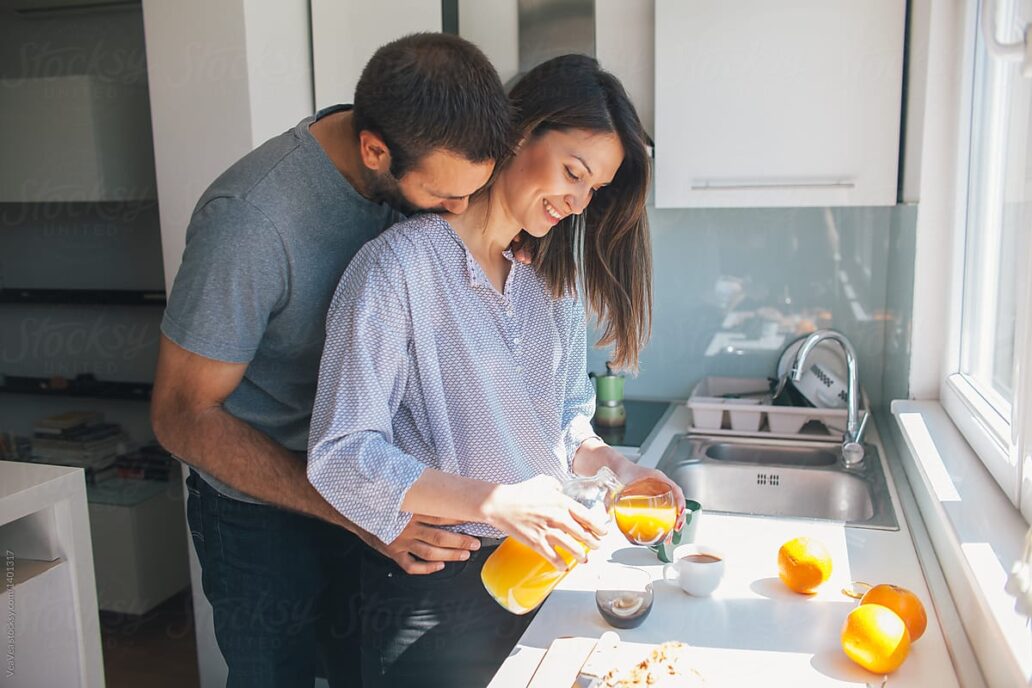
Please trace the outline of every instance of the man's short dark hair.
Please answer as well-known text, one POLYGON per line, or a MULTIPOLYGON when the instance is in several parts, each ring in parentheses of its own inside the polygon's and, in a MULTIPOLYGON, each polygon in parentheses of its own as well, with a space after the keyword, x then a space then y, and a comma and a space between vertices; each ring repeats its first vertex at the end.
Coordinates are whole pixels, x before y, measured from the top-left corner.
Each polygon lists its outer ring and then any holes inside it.
POLYGON ((495 69, 477 47, 458 36, 436 33, 416 33, 398 39, 379 48, 364 68, 355 90, 353 120, 356 132, 367 130, 382 136, 391 153, 391 173, 398 178, 417 165, 425 155, 436 149, 445 149, 476 163, 501 158, 510 149, 512 120, 510 103, 495 69))

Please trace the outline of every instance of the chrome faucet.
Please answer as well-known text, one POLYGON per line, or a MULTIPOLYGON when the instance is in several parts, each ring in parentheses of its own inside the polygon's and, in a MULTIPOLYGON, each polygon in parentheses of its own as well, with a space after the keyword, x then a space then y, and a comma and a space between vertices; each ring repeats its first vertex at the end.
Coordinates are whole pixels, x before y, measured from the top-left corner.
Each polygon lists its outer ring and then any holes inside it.
POLYGON ((840 332, 828 329, 821 329, 810 334, 796 353, 789 375, 793 381, 800 381, 804 372, 806 360, 817 345, 827 339, 836 341, 845 352, 848 374, 847 403, 848 410, 846 431, 843 436, 842 451, 842 461, 845 467, 850 468, 858 467, 862 464, 865 452, 862 441, 863 434, 870 414, 866 412, 863 419, 859 419, 859 407, 860 395, 858 365, 856 352, 850 341, 840 332))

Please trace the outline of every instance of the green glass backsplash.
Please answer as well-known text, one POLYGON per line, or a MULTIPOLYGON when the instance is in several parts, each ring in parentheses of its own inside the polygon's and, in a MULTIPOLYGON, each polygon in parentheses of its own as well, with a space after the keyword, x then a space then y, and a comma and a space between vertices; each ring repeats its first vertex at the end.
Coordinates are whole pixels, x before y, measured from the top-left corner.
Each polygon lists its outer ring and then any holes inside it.
MULTIPOLYGON (((626 393, 628 397, 687 398, 693 387, 704 375, 773 376, 782 349, 793 340, 818 326, 842 330, 856 346, 860 358, 861 382, 874 404, 881 404, 885 393, 905 396, 910 313, 916 206, 850 208, 716 209, 650 210, 654 266, 654 312, 652 338, 642 355, 639 375, 627 381, 626 393)), ((608 351, 589 349, 589 370, 603 370, 608 351)))

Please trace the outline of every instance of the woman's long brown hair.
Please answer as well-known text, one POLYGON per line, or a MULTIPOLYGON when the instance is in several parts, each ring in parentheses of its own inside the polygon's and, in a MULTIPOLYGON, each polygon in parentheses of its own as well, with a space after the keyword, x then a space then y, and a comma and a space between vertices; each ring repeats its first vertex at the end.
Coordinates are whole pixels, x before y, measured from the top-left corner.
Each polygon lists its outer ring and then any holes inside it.
MULTIPOLYGON (((526 74, 510 92, 517 131, 530 138, 551 130, 581 130, 615 133, 623 144, 624 158, 611 184, 597 191, 582 216, 569 215, 540 240, 524 234, 524 241, 533 246, 536 266, 557 299, 576 290, 579 271, 582 276, 585 304, 603 330, 596 346, 614 346, 612 364, 619 369, 637 370, 640 352, 651 334, 652 296, 652 260, 646 207, 650 170, 645 134, 635 110, 620 82, 586 55, 565 55, 546 61, 526 74)), ((500 161, 499 169, 508 161, 500 161)))

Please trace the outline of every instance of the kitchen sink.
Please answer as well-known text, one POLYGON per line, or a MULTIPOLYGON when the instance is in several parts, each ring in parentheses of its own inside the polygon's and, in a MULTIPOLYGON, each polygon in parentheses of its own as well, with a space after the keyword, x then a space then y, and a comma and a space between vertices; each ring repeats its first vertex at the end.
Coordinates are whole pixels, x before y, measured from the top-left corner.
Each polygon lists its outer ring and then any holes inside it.
POLYGON ((705 449, 705 455, 713 460, 743 463, 752 463, 777 464, 787 466, 834 466, 838 461, 838 444, 831 448, 804 446, 780 446, 775 444, 749 445, 725 441, 709 443, 705 449))
POLYGON ((899 530, 877 448, 872 445, 865 445, 866 457, 861 467, 847 469, 839 461, 841 446, 837 443, 810 441, 798 442, 709 436, 701 434, 682 434, 674 437, 657 467, 682 487, 686 497, 699 501, 707 511, 838 521, 850 526, 889 530, 899 530))

